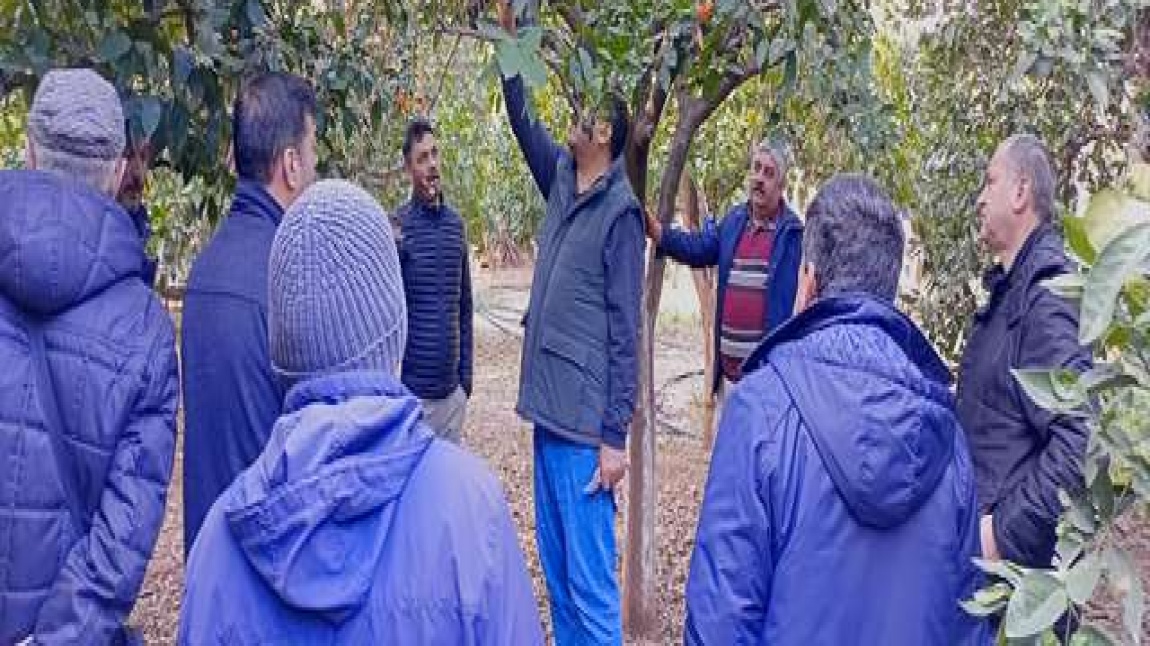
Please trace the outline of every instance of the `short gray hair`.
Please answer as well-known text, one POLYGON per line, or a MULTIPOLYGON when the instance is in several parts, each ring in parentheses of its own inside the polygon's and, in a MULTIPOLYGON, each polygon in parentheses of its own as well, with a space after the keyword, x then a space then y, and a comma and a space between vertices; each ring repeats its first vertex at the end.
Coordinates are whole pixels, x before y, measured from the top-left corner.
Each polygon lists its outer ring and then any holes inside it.
POLYGON ((819 298, 854 292, 862 292, 892 303, 896 299, 905 243, 905 235, 900 213, 882 189, 869 177, 859 174, 839 174, 823 185, 808 208, 803 243, 804 262, 813 265, 819 298))
POLYGON ((1002 143, 1001 148, 1008 162, 1028 183, 1035 209, 1041 221, 1049 222, 1053 218, 1055 207, 1055 198, 1054 175, 1049 155, 1044 145, 1035 135, 1027 133, 1013 134, 1002 143))
POLYGON ((789 169, 791 165, 791 158, 789 146, 781 139, 776 137, 768 136, 759 141, 752 149, 752 154, 759 152, 764 152, 769 154, 774 160, 780 175, 785 181, 789 169))
POLYGON ((120 160, 83 157, 63 152, 44 146, 29 134, 34 150, 36 162, 36 169, 61 175, 87 186, 101 193, 114 197, 118 190, 118 181, 117 166, 120 160))

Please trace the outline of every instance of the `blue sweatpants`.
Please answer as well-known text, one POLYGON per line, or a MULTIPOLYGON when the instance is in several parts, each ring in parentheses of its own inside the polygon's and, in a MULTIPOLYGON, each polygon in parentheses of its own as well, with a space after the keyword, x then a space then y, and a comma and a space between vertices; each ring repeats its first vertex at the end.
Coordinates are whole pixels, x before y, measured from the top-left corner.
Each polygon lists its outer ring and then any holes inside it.
POLYGON ((568 441, 536 425, 534 436, 534 485, 537 546, 549 593, 553 632, 556 646, 615 646, 623 643, 618 584, 616 574, 616 548, 614 530, 615 503, 612 493, 601 491, 591 494, 584 492, 598 465, 598 448, 568 441))

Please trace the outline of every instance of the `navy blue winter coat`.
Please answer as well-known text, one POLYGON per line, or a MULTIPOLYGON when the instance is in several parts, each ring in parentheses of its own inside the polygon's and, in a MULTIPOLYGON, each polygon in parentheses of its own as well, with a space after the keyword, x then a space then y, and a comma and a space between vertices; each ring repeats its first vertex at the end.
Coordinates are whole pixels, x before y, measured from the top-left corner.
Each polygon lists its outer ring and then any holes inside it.
POLYGON ((353 372, 312 379, 298 384, 289 393, 265 451, 213 505, 189 559, 179 638, 180 644, 309 644, 531 645, 543 643, 538 611, 517 536, 500 484, 482 462, 454 444, 436 439, 423 421, 419 401, 394 377, 378 372, 353 372))
POLYGON ((181 337, 185 415, 183 463, 184 499, 184 548, 186 556, 212 503, 261 452, 283 402, 283 390, 272 375, 268 347, 267 316, 267 265, 272 241, 282 216, 282 208, 260 184, 241 179, 228 215, 192 267, 185 296, 181 337))
POLYGON ((974 593, 982 579, 970 559, 979 553, 978 519, 972 468, 952 406, 947 369, 912 322, 889 306, 863 295, 822 299, 773 333, 746 362, 747 376, 734 388, 723 414, 714 451, 687 584, 686 644, 761 644, 805 646, 829 644, 942 645, 983 643, 985 627, 966 616, 957 604, 974 593))
POLYGON ((177 402, 177 368, 172 321, 141 277, 144 253, 130 216, 112 200, 61 177, 37 171, 0 171, 0 644, 12 644, 33 632, 37 644, 103 644, 113 642, 134 604, 163 519, 174 449, 177 402), (39 390, 36 358, 32 354, 29 321, 39 321, 64 440, 59 462, 47 432, 46 393, 39 390), (66 497, 68 472, 74 475, 77 520, 66 497))
MULTIPOLYGON (((714 334, 714 379, 711 386, 716 392, 723 380, 719 348, 721 332, 721 320, 729 278, 740 239, 747 226, 749 212, 747 204, 743 203, 731 210, 717 226, 711 218, 706 221, 702 230, 695 232, 665 228, 658 244, 658 252, 695 268, 718 267, 718 273, 714 334)), ((788 204, 780 214, 768 266, 767 304, 764 328, 768 334, 791 317, 796 296, 798 273, 802 255, 803 224, 788 204)))
POLYGON ((1055 528, 1062 509, 1057 490, 1083 487, 1082 464, 1089 432, 1082 420, 1052 413, 1036 405, 1022 390, 1010 371, 1017 368, 1066 368, 1081 372, 1090 368, 1090 352, 1078 343, 1078 312, 1074 305, 1043 287, 1043 281, 1071 270, 1061 239, 1050 224, 1042 224, 1028 238, 1009 273, 996 266, 986 277, 991 298, 976 314, 964 354, 958 386, 957 411, 969 441, 982 513, 992 515, 996 547, 1004 558, 1033 567, 1049 567, 1056 543, 1055 528))

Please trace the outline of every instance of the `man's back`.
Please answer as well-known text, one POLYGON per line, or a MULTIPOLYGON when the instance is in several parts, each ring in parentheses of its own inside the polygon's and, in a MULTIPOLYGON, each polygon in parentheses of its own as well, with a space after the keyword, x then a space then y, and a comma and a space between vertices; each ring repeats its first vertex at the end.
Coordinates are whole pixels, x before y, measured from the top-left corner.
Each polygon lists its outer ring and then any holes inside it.
POLYGON ((0 455, 5 456, 0 496, 0 593, 0 643, 12 643, 34 630, 39 643, 74 642, 82 636, 96 641, 109 640, 132 606, 161 525, 175 442, 177 371, 172 322, 140 276, 145 258, 129 216, 109 199, 60 177, 41 172, 0 171, 0 366, 0 455), (68 481, 76 483, 78 504, 68 504, 68 481), (55 404, 61 429, 53 430, 48 407, 55 404), (35 329, 43 330, 44 353, 36 352, 35 329), (52 393, 41 389, 40 370, 45 369, 52 393), (57 431, 62 437, 58 452, 51 435, 57 431), (86 517, 74 518, 72 508, 86 517))
POLYGON ((970 559, 978 554, 977 511, 972 471, 947 388, 947 372, 913 324, 889 307, 865 296, 824 299, 781 329, 747 363, 756 368, 733 392, 719 432, 687 590, 689 643, 865 644, 949 644, 978 642, 980 626, 963 614, 957 603, 975 592, 980 578, 970 559))
POLYGON ((419 402, 396 379, 373 372, 362 371, 316 378, 293 388, 265 451, 222 497, 210 513, 190 560, 181 620, 180 643, 266 644, 289 643, 542 644, 535 600, 507 505, 497 479, 482 462, 450 443, 434 439, 421 414, 419 402))
POLYGON ((282 210, 261 186, 241 181, 229 214, 192 268, 185 299, 181 340, 184 376, 185 432, 184 469, 185 555, 189 552, 197 531, 213 502, 261 451, 282 404, 282 393, 272 377, 267 345, 267 266, 268 256, 282 210))

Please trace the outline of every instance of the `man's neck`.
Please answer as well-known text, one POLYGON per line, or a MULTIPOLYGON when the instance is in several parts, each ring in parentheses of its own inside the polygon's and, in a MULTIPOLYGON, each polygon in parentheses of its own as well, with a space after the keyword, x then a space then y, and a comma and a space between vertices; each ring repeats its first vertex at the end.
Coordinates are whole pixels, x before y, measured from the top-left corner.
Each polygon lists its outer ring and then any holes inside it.
POLYGON ((773 222, 781 211, 782 202, 781 200, 772 207, 757 207, 753 202, 748 204, 751 219, 760 224, 765 225, 773 222))
POLYGON ((604 155, 588 155, 585 159, 576 159, 576 177, 577 183, 576 192, 580 195, 586 192, 603 176, 607 173, 611 165, 609 157, 604 155))
POLYGON ((999 260, 1005 272, 1009 273, 1018 259, 1018 256, 1028 240, 1039 225, 1038 218, 1030 215, 1027 219, 1026 224, 1020 229, 1013 243, 1010 247, 999 254, 999 260))
POLYGON ((283 211, 286 211, 295 197, 290 189, 277 182, 273 182, 262 186, 272 197, 283 211))

